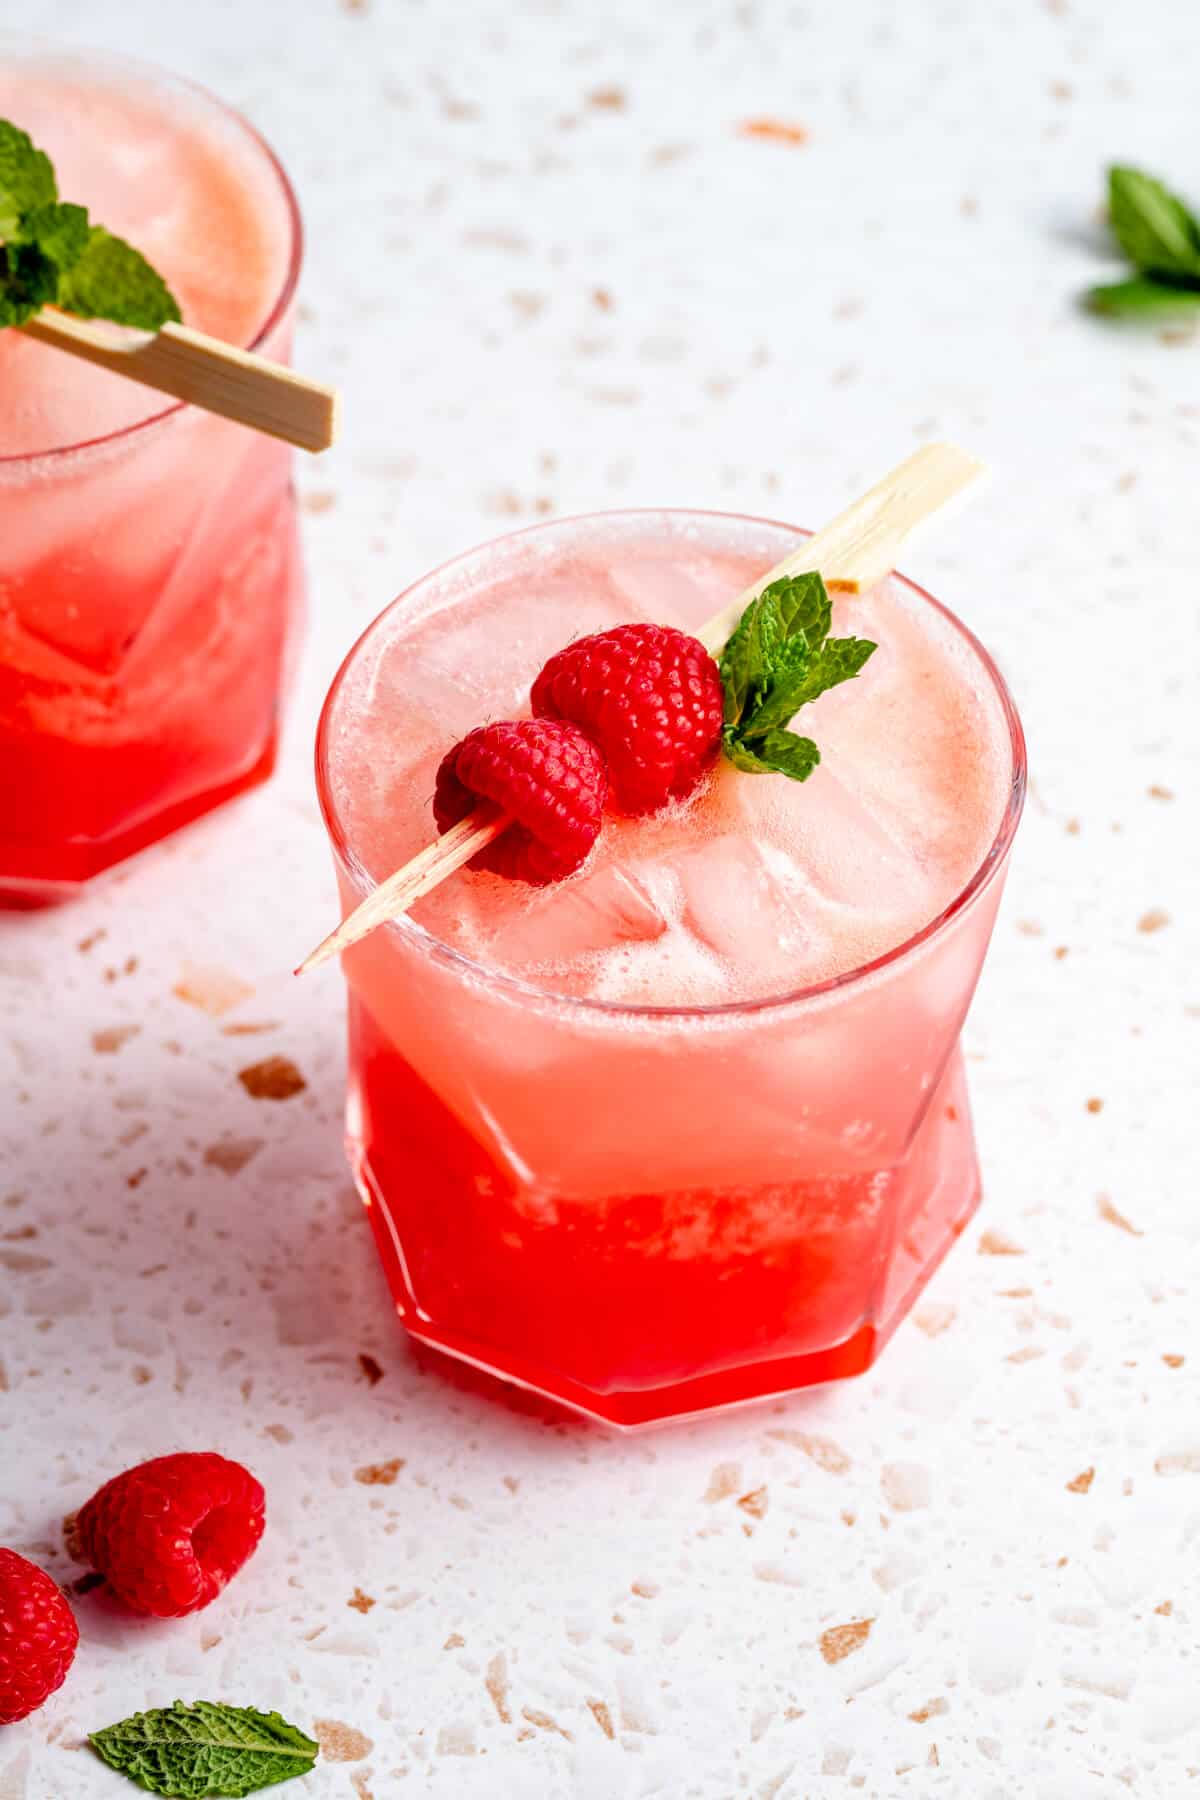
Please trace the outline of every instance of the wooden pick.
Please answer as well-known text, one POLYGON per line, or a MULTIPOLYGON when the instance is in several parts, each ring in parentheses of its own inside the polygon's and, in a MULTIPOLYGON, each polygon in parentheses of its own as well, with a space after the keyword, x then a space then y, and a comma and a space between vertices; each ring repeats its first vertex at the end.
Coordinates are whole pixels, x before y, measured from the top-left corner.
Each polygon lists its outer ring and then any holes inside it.
POLYGON ((19 327, 27 336, 161 392, 312 452, 323 451, 334 442, 338 430, 339 397, 337 390, 299 375, 289 368, 179 324, 170 323, 154 334, 125 332, 116 336, 113 326, 78 318, 53 308, 45 308, 19 327))
MULTIPOLYGON (((869 589, 893 569, 899 551, 921 525, 983 473, 983 465, 951 444, 924 446, 890 472, 879 483, 745 590, 696 634, 712 653, 718 653, 747 607, 765 587, 784 577, 817 570, 834 590, 856 593, 869 589)), ((317 967, 362 939, 388 919, 399 916, 501 834, 511 822, 507 815, 485 816, 475 812, 431 844, 377 887, 296 969, 298 975, 317 967)))

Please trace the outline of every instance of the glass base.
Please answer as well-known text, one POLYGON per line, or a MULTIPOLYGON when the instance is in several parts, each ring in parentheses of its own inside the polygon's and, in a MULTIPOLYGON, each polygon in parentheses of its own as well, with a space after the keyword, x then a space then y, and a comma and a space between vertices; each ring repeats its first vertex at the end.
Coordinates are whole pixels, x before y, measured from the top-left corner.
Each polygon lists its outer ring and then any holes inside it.
POLYGON ((99 701, 85 683, 47 698, 28 672, 0 661, 0 763, 10 780, 0 787, 0 909, 30 909, 67 901, 107 870, 269 778, 275 767, 280 719, 289 688, 304 611, 305 584, 294 501, 290 488, 274 484, 260 512, 250 516, 223 566, 194 568, 181 596, 178 583, 158 598, 166 616, 151 618, 161 637, 154 658, 144 649, 136 678, 127 671, 99 701), (171 689, 163 681, 166 670, 174 671, 171 689))
MULTIPOLYGON (((388 1057, 390 1097, 374 1085, 368 1056, 363 1081, 352 1084, 348 1118, 348 1153, 400 1318, 414 1339, 479 1370, 621 1429, 698 1415, 863 1373, 876 1358, 980 1203, 980 1184, 960 1049, 956 1049, 901 1166, 846 1179, 800 1181, 783 1195, 770 1189, 772 1204, 787 1203, 801 1227, 788 1248, 774 1239, 757 1252, 740 1231, 738 1252, 669 1262, 589 1233, 561 1200, 548 1235, 517 1243, 522 1223, 506 1211, 494 1234, 481 1224, 480 1195, 487 1196, 490 1225, 497 1196, 493 1179, 465 1167, 462 1129, 448 1122, 424 1085, 406 1086, 404 1105, 379 1109, 396 1091, 395 1051, 388 1057), (440 1149, 443 1190, 423 1179, 440 1149), (372 1130, 372 1102, 384 1129, 372 1130)), ((625 1199, 607 1203, 607 1232, 638 1216, 625 1199)), ((714 1215, 729 1208, 729 1196, 708 1196, 714 1215)), ((762 1195, 732 1197, 752 1214, 762 1195)), ((358 1049, 374 1026, 358 1020, 358 1049)))
POLYGON ((275 769, 279 734, 273 730, 265 747, 252 766, 238 776, 159 811, 118 835, 99 842, 66 845, 32 854, 26 849, 0 845, 0 910, 32 910, 64 903, 79 895, 88 882, 152 844, 268 780, 275 769))

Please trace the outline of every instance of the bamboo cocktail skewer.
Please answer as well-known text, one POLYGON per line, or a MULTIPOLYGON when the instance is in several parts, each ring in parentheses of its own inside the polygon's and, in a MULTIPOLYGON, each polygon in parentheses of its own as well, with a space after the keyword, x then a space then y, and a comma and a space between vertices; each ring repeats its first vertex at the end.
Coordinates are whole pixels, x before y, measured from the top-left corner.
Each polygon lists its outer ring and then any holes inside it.
MULTIPOLYGON (((766 586, 782 578, 817 570, 833 590, 859 594, 889 574, 902 547, 922 523, 948 503, 982 473, 982 465, 957 447, 943 443, 918 450, 819 532, 755 582, 695 634, 710 652, 717 655, 748 606, 766 586)), ((509 827, 507 815, 477 809, 381 883, 296 969, 298 975, 317 967, 368 935, 386 920, 401 915, 509 827)))
POLYGON ((168 323, 156 333, 124 332, 118 337, 112 327, 47 307, 18 327, 28 336, 139 383, 312 452, 328 449, 337 435, 339 407, 338 390, 299 375, 287 367, 180 324, 168 323))

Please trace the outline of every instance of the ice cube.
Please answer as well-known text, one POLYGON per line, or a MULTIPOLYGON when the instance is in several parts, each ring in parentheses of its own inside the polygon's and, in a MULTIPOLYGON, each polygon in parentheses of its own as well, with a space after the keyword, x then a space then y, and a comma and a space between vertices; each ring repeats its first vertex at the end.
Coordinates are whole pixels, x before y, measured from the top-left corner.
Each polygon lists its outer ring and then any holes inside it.
POLYGON ((373 716, 400 719, 419 711, 444 721, 447 746, 475 725, 528 713, 530 684, 548 658, 570 641, 629 620, 632 614, 600 567, 574 557, 542 574, 536 567, 516 578, 497 574, 484 592, 454 595, 449 603, 386 640, 367 683, 363 684, 364 704, 373 716))
POLYGON ((980 697, 975 678, 945 630, 916 613, 897 590, 848 603, 842 626, 878 641, 879 647, 858 679, 822 697, 813 710, 812 729, 823 750, 823 771, 833 774, 882 828, 935 879, 944 897, 949 898, 977 862, 989 797, 1004 785, 1004 775, 983 752, 980 697))
POLYGON ((804 878, 783 852, 745 837, 725 835, 702 842, 676 856, 672 865, 682 891, 682 923, 700 943, 732 971, 730 999, 804 984, 821 949, 822 934, 804 878))
POLYGON ((143 446, 151 440, 132 442, 121 461, 116 452, 69 462, 61 482, 30 483, 13 531, 0 531, 11 566, 21 573, 11 592, 16 616, 26 632, 88 670, 106 676, 125 675, 136 648, 159 665, 164 659, 147 634, 170 638, 178 618, 196 610, 196 594, 214 592, 243 548, 248 533, 284 487, 283 468, 272 458, 267 479, 261 473, 263 454, 249 433, 232 454, 222 438, 214 447, 210 419, 183 414, 153 440, 153 456, 143 446))
POLYGON ((776 775, 753 775, 722 768, 714 785, 713 803, 729 826, 757 843, 783 852, 817 896, 835 907, 854 909, 886 920, 916 914, 933 904, 934 884, 915 844, 904 836, 900 826, 867 802, 827 763, 822 763, 802 785, 776 775))
POLYGON ((455 642, 443 642, 430 624, 417 633, 386 645, 377 658, 354 698, 363 718, 377 734, 442 745, 443 752, 473 728, 493 720, 518 716, 528 695, 514 683, 498 692, 496 683, 483 680, 474 672, 485 659, 477 647, 474 664, 464 658, 455 642))
POLYGON ((686 545, 642 553, 632 550, 615 561, 610 578, 633 618, 669 625, 694 633, 742 592, 758 572, 758 562, 731 555, 690 555, 686 545))
POLYGON ((912 916, 933 904, 934 886, 922 862, 918 846, 828 767, 815 771, 801 799, 800 859, 815 887, 833 902, 883 917, 912 916))
POLYGON ((542 889, 523 889, 498 878, 475 877, 435 919, 431 909, 421 919, 432 930, 449 933, 468 953, 517 974, 535 976, 542 971, 554 971, 556 987, 566 978, 572 991, 590 986, 590 973, 578 966, 613 947, 652 943, 666 932, 669 922, 646 883, 633 870, 611 861, 592 872, 542 889))
POLYGON ((480 607, 489 618, 488 632, 495 674, 516 682, 526 702, 532 681, 552 654, 578 639, 643 616, 618 589, 605 565, 583 554, 558 551, 552 566, 542 569, 536 565, 511 578, 495 580, 480 607))
MULTIPOLYGON (((681 923, 672 923, 663 935, 652 942, 627 942, 588 959, 586 966, 587 985, 579 990, 592 997, 619 1004, 670 1007, 702 1006, 721 1003, 731 998, 727 968, 681 923)), ((648 1129, 655 1134, 662 1132, 662 1119, 658 1115, 648 1129)), ((637 1165, 644 1171, 644 1159, 637 1165)))

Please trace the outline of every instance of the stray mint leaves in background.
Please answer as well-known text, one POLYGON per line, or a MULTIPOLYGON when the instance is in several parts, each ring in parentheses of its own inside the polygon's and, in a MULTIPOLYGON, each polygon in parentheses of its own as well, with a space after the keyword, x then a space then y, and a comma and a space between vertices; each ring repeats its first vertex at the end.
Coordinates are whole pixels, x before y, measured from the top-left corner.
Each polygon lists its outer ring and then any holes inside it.
POLYGON ((1178 274, 1200 279, 1200 225, 1183 202, 1154 178, 1127 166, 1113 166, 1109 172, 1109 218, 1114 233, 1128 260, 1144 273, 1170 277, 1178 274))
POLYGON ((748 773, 778 772, 798 781, 806 780, 821 759, 816 743, 787 729, 798 710, 829 689, 857 676, 877 646, 866 639, 829 639, 832 605, 820 574, 813 572, 773 582, 747 607, 720 657, 719 667, 725 695, 723 753, 734 766, 748 773))
POLYGON ((320 1746, 274 1712, 265 1714, 254 1709, 201 1701, 189 1706, 178 1700, 170 1707, 144 1713, 90 1734, 90 1746, 110 1766, 148 1792, 181 1800, 207 1800, 210 1796, 236 1799, 312 1771, 320 1746))
POLYGON ((48 157, 34 146, 27 134, 8 121, 0 118, 0 327, 21 324, 48 303, 85 318, 98 317, 152 331, 181 317, 177 303, 160 276, 136 249, 89 221, 86 207, 59 202, 54 169, 48 157))
POLYGON ((1180 199, 1153 177, 1127 166, 1115 165, 1109 169, 1109 218, 1115 238, 1137 272, 1135 278, 1090 289, 1084 299, 1091 310, 1111 316, 1146 315, 1186 311, 1200 307, 1200 222, 1180 199))
POLYGON ((1088 294, 1088 304, 1093 311, 1112 316, 1142 314, 1188 313, 1200 310, 1200 282, 1194 288, 1175 285, 1146 276, 1139 276, 1120 283, 1095 287, 1088 294))

